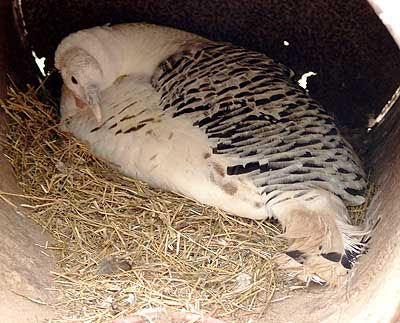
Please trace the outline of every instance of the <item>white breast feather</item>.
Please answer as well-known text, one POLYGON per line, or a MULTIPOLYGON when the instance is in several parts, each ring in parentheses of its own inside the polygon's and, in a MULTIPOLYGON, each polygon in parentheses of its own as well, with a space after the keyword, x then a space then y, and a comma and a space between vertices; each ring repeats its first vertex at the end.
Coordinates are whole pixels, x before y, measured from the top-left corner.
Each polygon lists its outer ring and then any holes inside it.
POLYGON ((89 110, 84 110, 70 117, 68 111, 76 111, 75 102, 70 92, 64 88, 62 98, 62 129, 72 133, 89 144, 93 153, 118 166, 121 172, 128 176, 140 179, 153 186, 181 193, 206 204, 212 205, 241 216, 258 219, 267 218, 267 209, 262 207, 262 199, 256 187, 249 181, 221 176, 215 169, 219 167, 221 172, 226 166, 226 161, 216 156, 212 156, 207 136, 197 128, 188 120, 180 118, 173 118, 163 113, 159 106, 160 96, 149 83, 140 78, 132 76, 123 78, 117 85, 108 89, 103 93, 103 108, 105 124, 98 130, 91 131, 99 126, 89 110), (137 127, 142 120, 155 120, 146 122, 146 126, 136 131, 124 134, 130 127, 137 127), (240 195, 227 194, 226 189, 233 187, 240 191, 240 195), (118 123, 113 129, 108 129, 117 121, 136 114, 138 116, 118 123), (121 113, 118 113, 133 102, 137 103, 121 113), (119 134, 115 134, 119 129, 123 131, 119 134))

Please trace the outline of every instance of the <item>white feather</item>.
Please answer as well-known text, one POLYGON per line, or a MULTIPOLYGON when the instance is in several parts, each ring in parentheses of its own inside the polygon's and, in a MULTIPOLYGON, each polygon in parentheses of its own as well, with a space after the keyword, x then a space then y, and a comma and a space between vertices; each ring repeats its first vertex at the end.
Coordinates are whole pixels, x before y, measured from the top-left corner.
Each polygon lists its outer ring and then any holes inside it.
POLYGON ((58 69, 63 68, 63 57, 65 53, 74 48, 78 48, 85 51, 93 57, 100 64, 103 74, 103 79, 100 85, 101 90, 108 88, 119 76, 131 74, 149 79, 160 62, 180 49, 184 49, 187 46, 192 46, 196 43, 211 42, 201 37, 187 32, 171 28, 141 23, 133 23, 111 26, 101 26, 79 31, 68 36, 62 40, 57 49, 55 55, 55 64, 58 69))

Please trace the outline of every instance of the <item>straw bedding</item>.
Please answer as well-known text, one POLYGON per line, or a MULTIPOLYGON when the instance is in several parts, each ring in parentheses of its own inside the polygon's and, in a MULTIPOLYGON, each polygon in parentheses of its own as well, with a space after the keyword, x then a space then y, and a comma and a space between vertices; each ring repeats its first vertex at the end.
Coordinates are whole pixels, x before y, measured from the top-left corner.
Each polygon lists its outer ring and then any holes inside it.
MULTIPOLYGON (((267 221, 254 221, 236 217, 176 194, 155 189, 140 181, 123 177, 103 161, 91 155, 86 146, 57 128, 57 106, 42 86, 38 89, 29 88, 25 93, 10 88, 8 99, 1 104, 8 117, 9 128, 6 145, 6 156, 14 167, 19 182, 24 191, 26 214, 53 235, 55 242, 47 248, 54 250, 58 261, 57 271, 53 273, 60 299, 54 304, 61 316, 53 322, 105 322, 147 308, 163 308, 210 315, 227 321, 246 322, 251 318, 255 320, 267 311, 270 303, 291 295, 291 290, 301 287, 288 276, 275 270, 271 258, 286 247, 279 226, 267 221)), ((354 215, 358 223, 362 219, 366 206, 355 208, 354 215)))

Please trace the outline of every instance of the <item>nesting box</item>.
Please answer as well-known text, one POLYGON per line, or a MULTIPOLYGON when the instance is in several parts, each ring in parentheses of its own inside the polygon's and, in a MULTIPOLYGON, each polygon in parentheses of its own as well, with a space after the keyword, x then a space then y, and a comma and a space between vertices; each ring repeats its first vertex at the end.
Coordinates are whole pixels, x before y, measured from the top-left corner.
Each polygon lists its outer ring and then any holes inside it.
MULTIPOLYGON (((272 304, 263 321, 276 322, 400 322, 400 200, 397 195, 400 189, 400 103, 396 103, 382 122, 369 132, 369 121, 377 117, 400 84, 400 51, 390 35, 366 0, 345 1, 245 0, 216 0, 211 2, 178 0, 116 1, 63 1, 3 0, 0 7, 0 93, 4 98, 7 84, 12 81, 22 89, 26 83, 36 84, 39 72, 32 56, 32 49, 38 57, 45 57, 47 70, 52 69, 54 51, 62 38, 72 32, 97 25, 144 21, 173 27, 196 33, 213 40, 228 41, 266 54, 292 68, 300 76, 313 71, 316 75, 309 79, 307 87, 311 95, 336 117, 340 126, 351 135, 367 166, 378 189, 366 215, 370 223, 376 223, 369 244, 369 249, 352 272, 351 282, 346 290, 331 290, 316 294, 309 290, 299 292, 289 299, 272 304)), ((0 320, 6 322, 33 321, 32 315, 37 318, 50 318, 54 313, 40 309, 37 299, 46 299, 52 293, 45 288, 51 285, 50 272, 54 265, 53 261, 40 251, 51 238, 19 213, 18 208, 22 197, 11 168, 0 154, 0 191, 4 193, 0 199, 0 257, 5 260, 0 263, 0 271, 4 278, 0 283, 0 320), (28 295, 31 300, 19 296, 28 295)), ((7 131, 4 115, 0 114, 1 134, 5 135, 7 131)), ((60 87, 60 79, 55 77, 48 85, 56 90, 60 87)))

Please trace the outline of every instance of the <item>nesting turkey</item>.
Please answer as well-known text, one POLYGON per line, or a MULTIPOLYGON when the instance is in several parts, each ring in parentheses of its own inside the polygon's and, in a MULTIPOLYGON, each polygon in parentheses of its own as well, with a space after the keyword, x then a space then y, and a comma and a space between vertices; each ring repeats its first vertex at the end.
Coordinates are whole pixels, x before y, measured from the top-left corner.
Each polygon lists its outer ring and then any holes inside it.
POLYGON ((55 63, 62 75, 64 83, 61 101, 61 128, 89 144, 93 153, 107 160, 125 174, 146 181, 152 186, 174 191, 240 216, 255 219, 275 218, 281 222, 289 243, 288 251, 277 259, 282 268, 290 268, 303 280, 324 281, 332 285, 341 284, 362 246, 360 242, 365 230, 350 224, 346 206, 362 204, 366 180, 360 162, 349 143, 341 136, 331 116, 298 85, 291 70, 263 54, 225 43, 217 43, 193 34, 170 28, 144 24, 127 24, 92 28, 72 34, 63 40, 56 51, 55 63))

